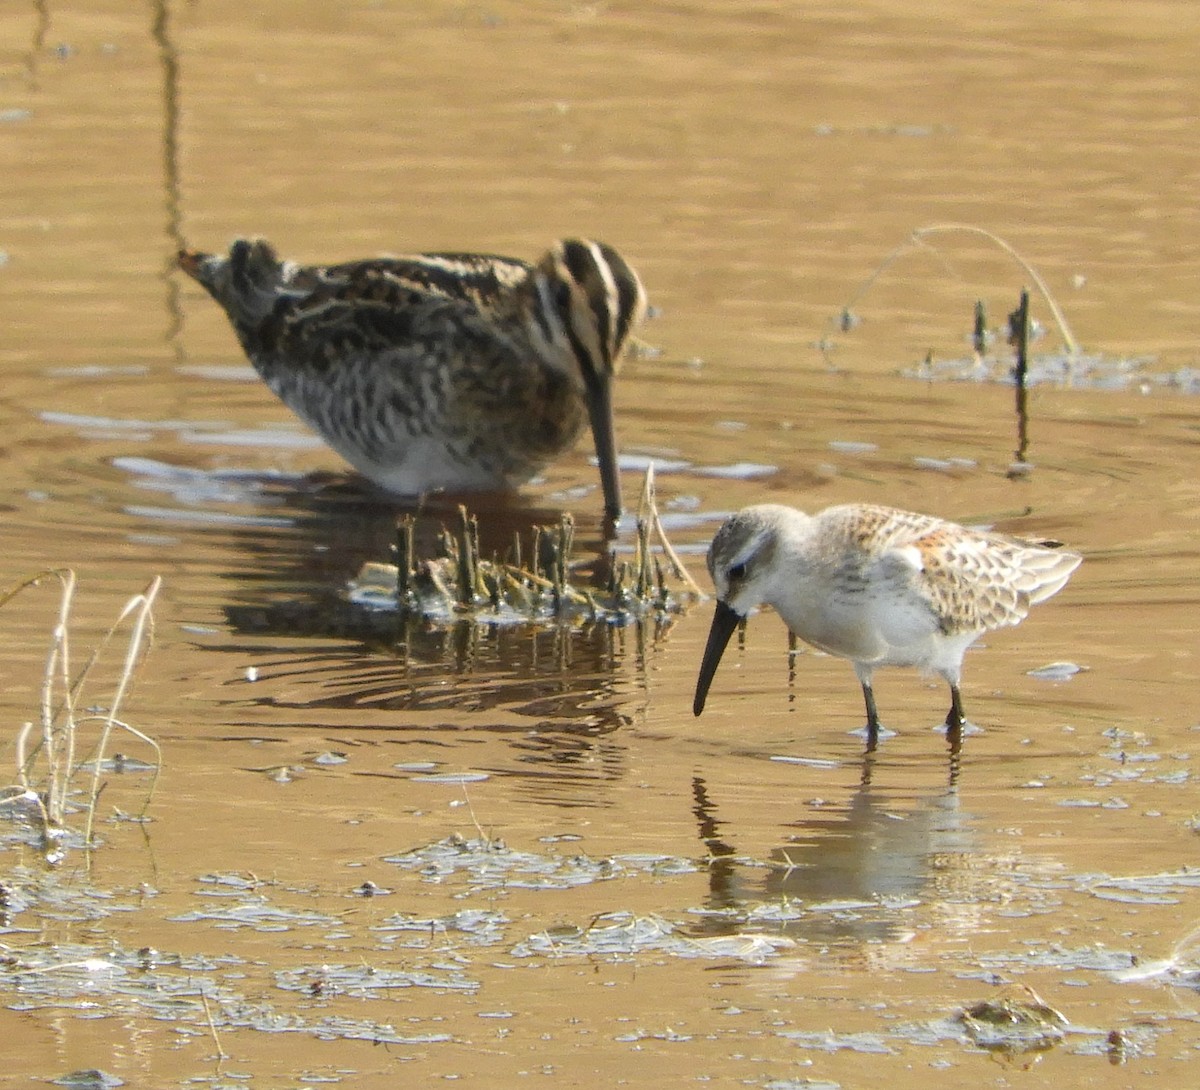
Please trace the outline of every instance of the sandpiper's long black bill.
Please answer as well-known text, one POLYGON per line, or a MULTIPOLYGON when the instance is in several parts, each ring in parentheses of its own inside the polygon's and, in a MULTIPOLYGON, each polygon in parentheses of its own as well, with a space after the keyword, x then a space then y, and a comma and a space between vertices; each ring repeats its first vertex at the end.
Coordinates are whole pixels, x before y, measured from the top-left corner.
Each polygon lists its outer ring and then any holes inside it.
POLYGON ((611 376, 594 374, 586 385, 586 400, 599 468, 604 499, 606 516, 615 523, 621 518, 622 502, 618 465, 618 458, 613 415, 611 376))
POLYGON ((704 708, 708 691, 724 651, 734 631, 744 618, 725 602, 718 599, 700 668, 693 705, 694 716, 699 716, 704 708))

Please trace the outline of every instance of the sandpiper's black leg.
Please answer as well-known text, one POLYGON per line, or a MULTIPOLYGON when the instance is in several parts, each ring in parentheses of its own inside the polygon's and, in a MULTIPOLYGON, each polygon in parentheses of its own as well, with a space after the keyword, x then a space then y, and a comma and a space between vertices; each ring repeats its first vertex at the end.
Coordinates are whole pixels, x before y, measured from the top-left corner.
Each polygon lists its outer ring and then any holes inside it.
POLYGON ((952 703, 946 718, 947 737, 953 754, 957 754, 961 747, 963 728, 966 722, 962 704, 961 695, 957 685, 950 683, 952 703))

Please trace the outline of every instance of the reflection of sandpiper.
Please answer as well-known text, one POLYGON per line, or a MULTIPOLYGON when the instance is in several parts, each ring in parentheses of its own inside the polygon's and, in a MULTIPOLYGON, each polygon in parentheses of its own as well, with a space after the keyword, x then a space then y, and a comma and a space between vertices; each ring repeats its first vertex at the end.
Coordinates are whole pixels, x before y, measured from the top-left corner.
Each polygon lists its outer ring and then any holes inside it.
MULTIPOLYGON (((735 798, 696 775, 692 782, 693 812, 707 861, 710 912, 700 918, 700 926, 713 933, 758 929, 769 919, 773 929, 829 956, 828 943, 843 947, 840 956, 869 959, 872 964, 889 964, 907 944, 913 920, 900 906, 923 903, 937 916, 941 935, 972 932, 979 927, 979 904, 990 899, 993 882, 1007 882, 1011 866, 997 873, 976 864, 986 848, 977 841, 978 821, 962 808, 955 788, 929 796, 906 797, 861 786, 842 798, 839 782, 844 778, 838 761, 795 767, 808 799, 798 810, 784 810, 778 820, 780 841, 765 852, 738 843, 740 823, 727 812, 735 798), (820 785, 817 798, 806 793, 820 785)), ((875 760, 879 754, 864 754, 864 760, 875 760)))
POLYGON ((183 251, 180 266, 199 281, 228 313, 245 351, 270 388, 362 473, 391 492, 410 496, 441 488, 453 491, 491 490, 521 484, 573 444, 588 418, 594 435, 607 514, 616 519, 621 506, 610 386, 631 333, 645 314, 646 297, 635 271, 609 246, 586 240, 561 240, 534 266, 515 259, 478 254, 425 254, 308 267, 281 260, 264 240, 238 240, 226 256, 183 251))
POLYGON ((1018 624, 1032 606, 1059 592, 1082 559, 1078 554, 1054 547, 971 530, 936 518, 873 505, 851 504, 829 508, 813 516, 779 505, 750 506, 729 518, 719 529, 708 552, 708 565, 719 597, 695 692, 694 711, 699 716, 722 653, 737 623, 762 602, 774 607, 793 633, 816 648, 853 661, 866 701, 868 742, 874 747, 880 728, 871 682, 874 669, 882 665, 913 666, 940 674, 949 683, 952 703, 945 722, 956 748, 965 722, 959 689, 962 660, 967 647, 987 630, 1018 624))

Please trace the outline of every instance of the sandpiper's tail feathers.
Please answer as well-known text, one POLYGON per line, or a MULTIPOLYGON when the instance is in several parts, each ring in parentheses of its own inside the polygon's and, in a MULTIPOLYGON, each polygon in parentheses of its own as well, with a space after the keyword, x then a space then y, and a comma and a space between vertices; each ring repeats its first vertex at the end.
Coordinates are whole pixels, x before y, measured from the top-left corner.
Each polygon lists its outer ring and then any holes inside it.
POLYGON ((1016 589, 1027 595, 1029 604, 1036 605, 1057 594, 1065 585, 1083 558, 1078 554, 1061 548, 1047 547, 1041 543, 1028 546, 1020 551, 1015 582, 1016 589))
POLYGON ((183 250, 178 255, 180 267, 204 286, 213 297, 226 311, 239 329, 256 327, 271 313, 290 280, 289 263, 280 262, 272 246, 264 238, 238 239, 232 245, 228 256, 183 250))

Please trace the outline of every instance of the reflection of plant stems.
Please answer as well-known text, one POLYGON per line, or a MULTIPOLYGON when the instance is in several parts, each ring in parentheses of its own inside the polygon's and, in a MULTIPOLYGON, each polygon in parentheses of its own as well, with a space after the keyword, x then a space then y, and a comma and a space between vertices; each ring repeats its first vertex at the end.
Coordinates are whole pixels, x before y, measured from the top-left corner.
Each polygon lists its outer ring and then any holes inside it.
POLYGON ((176 360, 183 360, 183 350, 180 338, 183 322, 179 288, 176 272, 176 254, 186 247, 182 234, 178 150, 179 108, 178 103, 178 81, 179 75, 178 52, 171 39, 169 23, 169 0, 154 0, 154 16, 151 35, 158 48, 163 78, 162 104, 163 114, 163 174, 168 252, 160 276, 165 286, 167 319, 166 341, 173 346, 176 360))
POLYGON ((860 287, 843 309, 842 314, 847 314, 892 264, 914 249, 928 249, 941 259, 941 255, 925 241, 928 236, 956 232, 963 232, 978 235, 992 242, 1010 256, 1030 278, 1045 301, 1059 330, 1070 356, 1074 357, 1079 355, 1080 350, 1063 313, 1038 272, 1007 242, 991 232, 973 225, 950 223, 931 225, 913 230, 908 239, 886 256, 877 268, 860 287))
POLYGON ((34 0, 33 7, 35 18, 34 28, 31 45, 25 61, 30 87, 36 89, 38 63, 45 47, 46 38, 50 23, 50 14, 46 0, 34 0))

